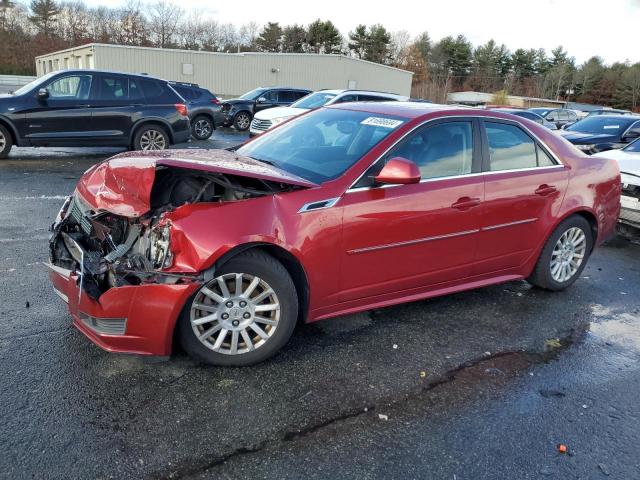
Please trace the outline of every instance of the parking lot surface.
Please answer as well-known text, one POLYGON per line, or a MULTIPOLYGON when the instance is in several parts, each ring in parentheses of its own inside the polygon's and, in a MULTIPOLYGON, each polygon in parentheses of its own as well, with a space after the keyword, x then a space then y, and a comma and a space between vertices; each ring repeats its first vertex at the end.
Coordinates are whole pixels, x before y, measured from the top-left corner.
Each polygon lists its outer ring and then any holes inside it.
MULTIPOLYGON (((517 282, 300 326, 283 352, 268 363, 241 369, 213 368, 197 364, 179 352, 167 360, 105 353, 72 327, 65 305, 52 291, 46 273, 48 227, 84 169, 119 150, 99 149, 15 149, 7 160, 0 161, 0 395, 0 478, 441 478, 445 479, 516 478, 640 478, 640 296, 640 246, 619 237, 596 251, 578 282, 565 292, 551 293, 517 282), (566 444, 568 453, 559 453, 558 444, 566 444)), ((223 148, 244 140, 243 134, 216 132, 210 141, 187 144, 189 148, 223 148)))

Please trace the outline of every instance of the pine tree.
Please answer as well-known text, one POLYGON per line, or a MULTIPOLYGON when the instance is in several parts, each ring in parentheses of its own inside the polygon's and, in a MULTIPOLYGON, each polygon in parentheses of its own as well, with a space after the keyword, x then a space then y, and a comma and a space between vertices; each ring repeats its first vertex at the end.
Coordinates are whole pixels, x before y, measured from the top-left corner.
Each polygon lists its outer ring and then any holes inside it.
POLYGON ((358 24, 353 32, 349 32, 349 42, 348 46, 351 51, 355 53, 358 58, 362 59, 365 53, 369 39, 369 34, 365 25, 363 24, 358 24))
POLYGON ((57 17, 61 10, 54 0, 32 0, 30 4, 32 15, 29 16, 29 20, 34 24, 39 33, 41 33, 45 36, 50 36, 53 30, 57 17))
POLYGON ((268 22, 263 29, 256 41, 259 50, 266 52, 280 52, 282 48, 282 39, 283 31, 278 22, 268 22))

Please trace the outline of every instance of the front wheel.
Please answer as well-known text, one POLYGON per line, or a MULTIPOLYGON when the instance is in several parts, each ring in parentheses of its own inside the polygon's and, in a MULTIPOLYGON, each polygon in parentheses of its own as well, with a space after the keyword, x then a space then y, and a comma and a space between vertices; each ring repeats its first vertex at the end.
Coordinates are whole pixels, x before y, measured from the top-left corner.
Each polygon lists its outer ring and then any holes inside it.
POLYGON ((593 246, 593 239, 591 227, 586 218, 575 215, 566 219, 556 228, 547 241, 543 249, 533 272, 528 281, 534 285, 548 290, 557 291, 567 288, 577 279, 585 267, 593 246))
POLYGON ((134 150, 141 150, 145 151, 154 150, 163 150, 169 147, 169 138, 166 132, 162 127, 154 125, 150 125, 146 126, 142 126, 136 133, 133 144, 134 150))
POLYGON ((260 362, 272 356, 286 344, 293 332, 298 315, 298 304, 295 286, 286 269, 274 258, 260 251, 248 251, 231 259, 216 272, 216 277, 202 286, 186 304, 179 320, 179 338, 184 349, 193 357, 208 364, 226 366, 245 366, 260 362))
POLYGON ((249 128, 252 119, 251 115, 247 112, 238 112, 234 118, 234 122, 233 123, 235 128, 239 131, 245 131, 249 128))

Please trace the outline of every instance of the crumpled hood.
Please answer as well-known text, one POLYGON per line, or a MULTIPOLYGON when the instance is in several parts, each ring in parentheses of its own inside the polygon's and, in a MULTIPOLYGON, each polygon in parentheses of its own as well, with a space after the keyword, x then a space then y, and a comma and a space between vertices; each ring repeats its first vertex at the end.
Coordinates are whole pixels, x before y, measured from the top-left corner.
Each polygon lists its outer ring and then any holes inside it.
POLYGON ((254 101, 249 99, 233 98, 232 99, 228 99, 221 102, 223 104, 228 104, 232 105, 239 104, 249 104, 254 103, 254 101))
POLYGON ((566 139, 572 143, 577 144, 593 144, 611 142, 618 142, 618 135, 600 134, 596 134, 561 130, 559 133, 566 139))
POLYGON ((157 168, 163 166, 242 176, 302 187, 313 187, 318 185, 273 166, 258 161, 226 150, 193 150, 169 150, 153 152, 127 152, 113 157, 90 168, 81 178, 76 187, 76 191, 94 210, 105 210, 118 215, 129 217, 138 217, 149 211, 151 193, 157 168))

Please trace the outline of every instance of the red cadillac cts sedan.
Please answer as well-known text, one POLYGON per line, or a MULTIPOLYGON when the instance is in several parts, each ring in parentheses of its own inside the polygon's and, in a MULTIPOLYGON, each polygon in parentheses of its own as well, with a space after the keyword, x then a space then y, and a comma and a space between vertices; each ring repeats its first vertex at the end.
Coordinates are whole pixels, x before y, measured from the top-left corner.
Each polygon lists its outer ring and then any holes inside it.
POLYGON ((587 156, 537 123, 503 113, 396 102, 346 104, 318 109, 284 124, 234 150, 182 150, 123 153, 94 166, 84 174, 53 225, 50 246, 50 278, 57 293, 67 304, 77 328, 107 351, 169 356, 175 338, 194 358, 216 365, 249 365, 270 357, 288 342, 297 321, 312 322, 331 317, 519 279, 549 290, 563 290, 578 278, 593 248, 613 233, 620 206, 620 176, 615 162, 587 156))

